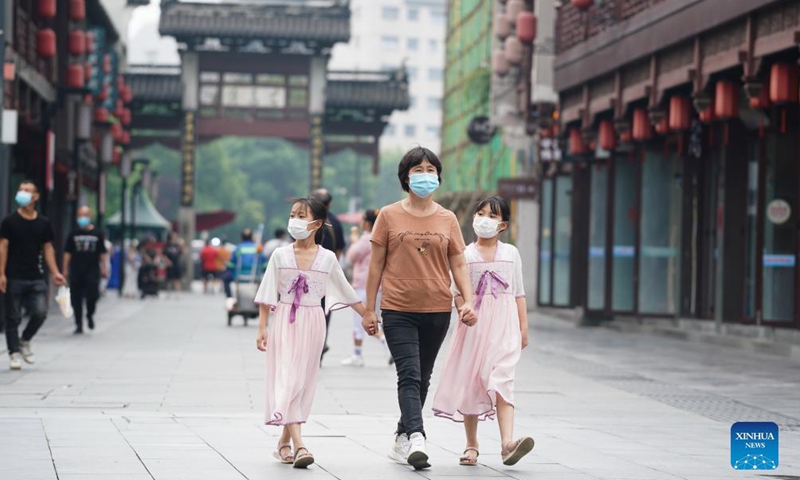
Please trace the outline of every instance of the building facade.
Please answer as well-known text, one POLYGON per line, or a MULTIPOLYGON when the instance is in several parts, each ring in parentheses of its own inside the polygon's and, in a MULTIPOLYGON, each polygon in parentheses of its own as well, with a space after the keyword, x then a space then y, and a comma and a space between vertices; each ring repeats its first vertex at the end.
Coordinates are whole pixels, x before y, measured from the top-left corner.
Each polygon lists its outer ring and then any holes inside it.
POLYGON ((538 304, 582 308, 593 318, 624 316, 710 319, 722 323, 798 328, 800 324, 798 213, 800 196, 797 26, 800 22, 800 4, 793 0, 654 0, 589 2, 574 0, 558 8, 556 27, 555 85, 559 95, 559 127, 541 130, 544 137, 557 137, 565 154, 562 161, 546 165, 542 194, 538 304))
POLYGON ((381 139, 383 150, 405 150, 418 145, 426 146, 439 154, 441 147, 441 130, 442 102, 444 87, 444 71, 446 8, 446 0, 351 0, 351 41, 334 47, 330 64, 331 70, 368 71, 384 70, 393 71, 405 66, 409 79, 409 92, 410 106, 408 110, 393 113, 381 139))

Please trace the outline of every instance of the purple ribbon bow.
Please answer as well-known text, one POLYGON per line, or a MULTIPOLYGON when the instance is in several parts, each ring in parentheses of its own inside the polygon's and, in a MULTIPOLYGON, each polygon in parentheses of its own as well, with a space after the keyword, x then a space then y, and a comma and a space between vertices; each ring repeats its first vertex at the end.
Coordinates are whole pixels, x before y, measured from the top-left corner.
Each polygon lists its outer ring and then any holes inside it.
POLYGON ((295 295, 290 312, 290 323, 294 323, 296 318, 296 313, 301 301, 303 294, 308 293, 309 289, 306 276, 301 274, 295 278, 289 290, 289 293, 294 293, 295 295))
POLYGON ((491 293, 496 299, 499 292, 498 285, 502 286, 504 290, 508 289, 509 285, 500 275, 493 271, 487 270, 482 275, 479 281, 478 286, 476 291, 475 310, 479 310, 483 297, 486 292, 487 286, 491 285, 491 293))

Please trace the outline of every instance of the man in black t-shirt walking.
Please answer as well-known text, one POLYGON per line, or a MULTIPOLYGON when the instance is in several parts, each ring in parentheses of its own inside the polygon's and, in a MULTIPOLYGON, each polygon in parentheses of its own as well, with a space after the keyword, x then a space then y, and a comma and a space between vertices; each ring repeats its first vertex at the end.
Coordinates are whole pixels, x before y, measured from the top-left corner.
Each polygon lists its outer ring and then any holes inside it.
POLYGON ((99 295, 100 278, 108 278, 105 261, 106 250, 103 233, 92 224, 91 217, 91 209, 86 206, 81 206, 78 211, 77 219, 78 229, 71 233, 66 242, 64 258, 64 277, 69 279, 72 306, 74 311, 76 326, 75 334, 83 334, 83 303, 86 302, 87 323, 90 330, 95 329, 94 316, 99 295))
POLYGON ((10 369, 17 370, 21 369, 23 359, 28 363, 34 363, 34 356, 30 347, 30 342, 45 320, 47 313, 47 286, 45 280, 44 261, 52 274, 54 283, 59 286, 65 284, 65 279, 58 271, 53 244, 54 234, 49 220, 37 212, 36 205, 39 199, 39 192, 34 182, 25 180, 21 183, 15 198, 20 207, 17 211, 5 218, 0 225, 0 290, 6 294, 6 325, 5 332, 8 351, 10 355, 10 369), (18 329, 21 323, 23 306, 30 317, 20 341, 18 329))

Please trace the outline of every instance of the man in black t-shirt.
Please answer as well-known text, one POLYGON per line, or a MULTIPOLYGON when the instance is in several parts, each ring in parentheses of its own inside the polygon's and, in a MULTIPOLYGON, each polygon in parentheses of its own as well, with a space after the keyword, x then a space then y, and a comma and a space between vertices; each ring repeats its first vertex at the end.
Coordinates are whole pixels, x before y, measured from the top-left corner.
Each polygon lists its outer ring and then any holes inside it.
POLYGON ((0 290, 6 294, 6 326, 5 331, 8 351, 10 355, 10 369, 17 370, 21 369, 23 359, 28 363, 34 363, 34 356, 30 347, 30 341, 45 321, 47 313, 47 288, 43 263, 46 263, 56 285, 65 285, 64 277, 58 271, 53 244, 54 234, 49 220, 38 214, 36 207, 39 197, 39 191, 34 182, 25 180, 21 183, 15 198, 20 207, 17 211, 5 218, 0 225, 0 290), (18 328, 21 322, 23 306, 30 317, 20 341, 18 328))
POLYGON ((94 330, 94 315, 99 294, 100 279, 108 277, 105 261, 106 250, 103 233, 91 223, 91 209, 85 205, 79 208, 77 217, 78 229, 71 233, 66 242, 64 258, 64 277, 69 279, 72 306, 74 311, 76 326, 75 334, 83 334, 83 302, 86 301, 87 323, 90 330, 94 330))

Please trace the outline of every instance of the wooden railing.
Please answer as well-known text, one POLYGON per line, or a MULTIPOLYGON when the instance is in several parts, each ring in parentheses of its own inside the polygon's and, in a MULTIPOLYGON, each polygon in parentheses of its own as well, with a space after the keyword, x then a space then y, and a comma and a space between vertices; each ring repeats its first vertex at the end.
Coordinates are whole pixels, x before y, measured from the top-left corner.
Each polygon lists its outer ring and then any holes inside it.
POLYGON ((582 11, 573 6, 569 0, 562 0, 562 6, 558 9, 556 21, 556 52, 560 53, 591 38, 599 33, 612 27, 619 22, 627 19, 659 3, 673 0, 604 0, 599 4, 593 6, 587 10, 582 11))

